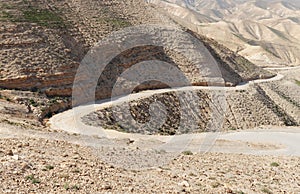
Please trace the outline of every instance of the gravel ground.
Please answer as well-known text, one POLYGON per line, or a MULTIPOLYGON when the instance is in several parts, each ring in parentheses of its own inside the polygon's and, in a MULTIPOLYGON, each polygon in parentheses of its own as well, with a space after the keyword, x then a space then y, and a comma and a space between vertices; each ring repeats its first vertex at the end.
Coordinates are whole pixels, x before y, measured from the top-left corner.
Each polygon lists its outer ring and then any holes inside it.
POLYGON ((2 183, 0 190, 1 193, 179 193, 183 192, 188 193, 300 193, 300 167, 299 163, 300 159, 295 157, 280 157, 258 156, 231 154, 204 154, 188 155, 189 153, 182 154, 173 160, 168 164, 158 168, 135 170, 128 170, 112 166, 101 161, 95 156, 90 148, 80 146, 61 141, 52 141, 44 139, 25 138, 19 139, 0 139, 0 180, 2 183))

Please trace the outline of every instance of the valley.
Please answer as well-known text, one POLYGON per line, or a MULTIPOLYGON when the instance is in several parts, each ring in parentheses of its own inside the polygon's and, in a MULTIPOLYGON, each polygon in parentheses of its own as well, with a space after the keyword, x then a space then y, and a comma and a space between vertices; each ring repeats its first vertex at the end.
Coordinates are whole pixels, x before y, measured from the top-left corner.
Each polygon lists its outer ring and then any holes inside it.
POLYGON ((300 62, 298 54, 300 48, 298 35, 300 6, 298 1, 192 0, 64 0, 58 1, 30 0, 0 1, 0 179, 2 183, 0 193, 299 193, 300 121, 300 62))

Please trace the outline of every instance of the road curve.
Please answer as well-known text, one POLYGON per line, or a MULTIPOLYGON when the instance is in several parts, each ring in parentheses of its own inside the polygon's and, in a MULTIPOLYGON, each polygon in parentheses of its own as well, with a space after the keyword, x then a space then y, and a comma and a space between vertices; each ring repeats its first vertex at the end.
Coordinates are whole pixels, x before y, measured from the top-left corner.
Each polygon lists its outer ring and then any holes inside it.
MULTIPOLYGON (((86 125, 81 122, 81 117, 93 112, 115 105, 149 97, 156 94, 160 94, 168 92, 188 91, 199 90, 217 90, 226 91, 239 90, 243 90, 247 89, 251 85, 257 83, 268 82, 273 81, 280 80, 285 76, 279 74, 273 78, 267 79, 255 80, 253 81, 242 83, 234 87, 225 87, 213 86, 209 87, 203 86, 193 86, 183 87, 152 90, 143 91, 138 93, 131 94, 127 96, 116 97, 108 99, 100 100, 93 104, 89 104, 78 106, 64 112, 57 114, 50 118, 48 123, 51 128, 66 131, 72 133, 77 133, 85 135, 101 135, 99 132, 103 130, 102 128, 89 126, 86 125)), ((123 137, 128 135, 132 136, 134 134, 127 134, 116 132, 112 132, 107 130, 102 136, 114 137, 115 135, 123 137)))
POLYGON ((292 67, 269 67, 263 68, 266 70, 291 70, 300 69, 300 66, 294 66, 292 67))
POLYGON ((278 74, 277 76, 269 79, 252 81, 245 83, 243 83, 235 87, 213 87, 195 86, 167 89, 151 90, 133 94, 126 96, 117 97, 110 99, 100 100, 93 104, 82 105, 53 116, 48 123, 51 129, 62 130, 71 133, 76 133, 91 136, 97 136, 112 139, 118 139, 129 138, 138 141, 150 141, 171 142, 168 146, 163 148, 167 151, 180 151, 183 147, 175 145, 181 145, 181 141, 188 137, 193 140, 188 144, 188 149, 197 152, 201 152, 204 144, 208 136, 214 136, 213 142, 218 146, 213 146, 208 150, 214 152, 239 153, 252 154, 259 155, 263 154, 270 155, 287 155, 300 156, 300 128, 268 128, 252 131, 240 131, 232 133, 214 133, 216 134, 207 133, 193 134, 178 136, 174 139, 174 136, 145 135, 124 133, 113 130, 105 130, 100 127, 89 126, 84 124, 81 119, 84 116, 95 111, 118 104, 135 100, 149 97, 155 94, 159 94, 167 92, 198 90, 224 90, 228 91, 233 90, 246 90, 251 84, 280 80, 285 76, 278 74), (243 145, 248 144, 261 146, 254 146, 247 147, 243 146, 237 146, 237 144, 243 145), (217 143, 223 141, 228 143, 217 145, 217 143), (269 145, 267 150, 265 145, 269 145))

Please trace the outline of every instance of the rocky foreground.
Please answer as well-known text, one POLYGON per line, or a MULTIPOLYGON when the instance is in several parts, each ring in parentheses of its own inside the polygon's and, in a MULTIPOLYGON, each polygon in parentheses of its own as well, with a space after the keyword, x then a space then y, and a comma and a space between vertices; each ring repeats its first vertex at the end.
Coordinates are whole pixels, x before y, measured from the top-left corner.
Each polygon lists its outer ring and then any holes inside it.
POLYGON ((157 168, 134 170, 126 170, 101 161, 94 154, 90 148, 68 143, 64 141, 58 141, 36 138, 9 138, 0 140, 0 169, 1 193, 300 193, 300 169, 299 158, 293 157, 278 157, 212 153, 191 155, 192 153, 186 152, 175 158, 166 165, 157 168))

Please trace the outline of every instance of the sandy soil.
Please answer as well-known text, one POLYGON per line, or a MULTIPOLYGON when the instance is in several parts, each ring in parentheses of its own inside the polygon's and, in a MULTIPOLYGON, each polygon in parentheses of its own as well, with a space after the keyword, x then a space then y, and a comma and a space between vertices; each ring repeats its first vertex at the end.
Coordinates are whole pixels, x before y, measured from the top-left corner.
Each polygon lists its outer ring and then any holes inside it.
MULTIPOLYGON (((10 127, 1 125, 0 154, 1 193, 296 193, 300 192, 299 157, 275 156, 258 156, 238 154, 211 153, 187 155, 191 153, 180 154, 167 163, 156 167, 131 170, 114 166, 109 163, 100 161, 95 148, 83 146, 78 136, 56 133, 56 136, 51 136, 55 133, 43 133, 36 131, 26 135, 22 132, 29 130, 15 128, 10 130, 18 130, 21 134, 13 133, 8 133, 10 127), (62 136, 65 140, 60 139, 62 136)), ((97 141, 90 137, 87 142, 97 141)), ((163 152, 159 154, 164 156, 163 152)))

